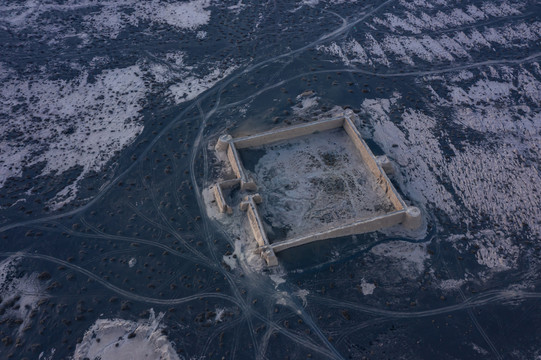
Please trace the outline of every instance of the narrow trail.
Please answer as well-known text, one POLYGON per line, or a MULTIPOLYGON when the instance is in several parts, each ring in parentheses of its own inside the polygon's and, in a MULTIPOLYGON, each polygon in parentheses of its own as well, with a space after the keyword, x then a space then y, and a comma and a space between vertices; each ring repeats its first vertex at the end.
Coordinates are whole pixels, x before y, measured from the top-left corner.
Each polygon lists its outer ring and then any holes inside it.
POLYGON ((225 300, 237 304, 237 300, 233 297, 219 293, 200 293, 193 295, 175 299, 160 299, 141 296, 122 289, 104 280, 97 275, 86 269, 66 261, 48 255, 20 252, 1 252, 0 256, 5 257, 10 257, 10 256, 34 259, 44 260, 64 266, 87 276, 101 285, 117 294, 122 296, 127 299, 144 303, 162 305, 176 305, 205 298, 216 298, 225 300))
POLYGON ((515 290, 491 290, 479 294, 466 299, 461 303, 427 310, 417 311, 395 311, 376 308, 357 303, 313 295, 308 295, 308 297, 319 303, 335 308, 343 308, 355 310, 369 315, 386 317, 392 319, 406 319, 427 317, 465 310, 481 306, 495 304, 507 304, 522 300, 537 299, 541 299, 541 293, 537 292, 531 292, 515 290))
MULTIPOLYGON (((333 11, 327 10, 322 11, 341 19, 341 25, 332 31, 321 35, 318 39, 296 49, 238 69, 230 76, 200 95, 190 103, 182 104, 187 107, 151 139, 136 160, 106 185, 85 205, 67 212, 0 226, 0 232, 23 227, 54 232, 65 232, 75 237, 125 242, 135 242, 162 249, 181 259, 195 262, 214 271, 224 278, 232 295, 226 295, 219 292, 206 291, 179 298, 161 299, 138 295, 114 285, 85 268, 49 255, 25 252, 2 252, 0 256, 7 257, 12 256, 46 261, 60 265, 86 276, 112 292, 128 299, 146 304, 167 305, 176 305, 204 299, 220 299, 239 309, 240 316, 229 322, 216 326, 204 341, 201 356, 205 355, 221 332, 234 329, 236 336, 231 351, 233 359, 239 349, 240 333, 252 344, 254 359, 266 359, 272 335, 277 332, 295 343, 330 359, 343 359, 344 355, 337 349, 337 345, 345 342, 347 338, 356 332, 387 321, 398 319, 417 319, 460 311, 467 312, 478 331, 488 344, 496 358, 501 359, 501 355, 473 313, 474 308, 489 305, 505 305, 520 301, 541 299, 541 293, 515 290, 491 290, 468 298, 461 292, 463 302, 433 309, 417 311, 393 311, 314 294, 307 294, 310 303, 334 309, 351 309, 367 315, 367 319, 338 331, 328 331, 318 326, 306 305, 294 294, 298 289, 293 283, 281 287, 280 292, 289 294, 284 305, 291 313, 274 315, 269 308, 255 308, 253 301, 263 297, 269 304, 280 301, 277 288, 269 279, 269 274, 256 273, 245 267, 237 271, 227 271, 221 265, 222 255, 213 244, 216 234, 212 221, 207 215, 201 189, 209 184, 209 162, 206 137, 212 119, 220 112, 244 104, 269 91, 305 76, 340 72, 390 78, 426 76, 494 65, 527 63, 541 58, 541 52, 517 59, 490 60, 423 71, 397 72, 379 72, 353 68, 311 71, 280 80, 278 74, 267 80, 266 86, 238 101, 223 104, 222 94, 228 86, 245 75, 271 64, 283 62, 280 72, 297 56, 307 50, 336 39, 346 34, 355 26, 395 1, 388 0, 375 7, 363 9, 364 13, 351 22, 333 11), (137 237, 108 234, 92 224, 82 215, 107 195, 114 185, 141 165, 141 161, 172 128, 188 118, 189 114, 197 110, 198 128, 189 157, 189 175, 202 221, 194 225, 197 233, 207 245, 203 251, 193 245, 169 223, 167 216, 160 208, 158 194, 152 181, 140 180, 147 188, 155 217, 148 214, 129 201, 127 205, 141 220, 179 241, 186 252, 181 252, 161 242, 137 237), (299 317, 310 331, 309 336, 289 329, 279 323, 293 314, 299 317), (92 232, 86 233, 67 228, 56 221, 71 216, 79 216, 79 221, 92 232), (266 324, 266 330, 260 335, 256 326, 260 323, 266 324), (210 98, 215 102, 208 110, 203 105, 210 98), (198 176, 198 167, 202 162, 203 176, 198 176), (337 337, 335 344, 329 341, 330 334, 337 337), (242 324, 246 326, 246 333, 240 331, 242 324), (240 288, 248 288, 248 297, 240 288), (43 226, 50 223, 59 228, 43 226)), ((234 246, 234 238, 219 229, 219 233, 230 245, 234 246)), ((188 217, 188 213, 180 208, 181 215, 188 217)), ((162 286, 166 286, 174 274, 162 286)), ((181 203, 176 193, 176 200, 181 203)))

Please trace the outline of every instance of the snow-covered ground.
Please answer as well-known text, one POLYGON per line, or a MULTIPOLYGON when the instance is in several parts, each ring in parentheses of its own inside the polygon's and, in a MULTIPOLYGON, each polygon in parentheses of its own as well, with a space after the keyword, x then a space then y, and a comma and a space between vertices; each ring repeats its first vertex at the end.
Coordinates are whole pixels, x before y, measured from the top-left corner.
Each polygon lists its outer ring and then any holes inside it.
POLYGON ((162 332, 163 328, 161 321, 164 314, 160 313, 156 317, 152 309, 149 319, 135 322, 121 319, 98 319, 85 334, 81 343, 77 345, 74 355, 74 359, 82 359, 86 358, 93 359, 111 360, 115 359, 122 360, 135 360, 152 359, 175 360, 180 359, 173 346, 162 332))
MULTIPOLYGON (((538 333, 539 316, 535 312, 539 299, 541 191, 540 183, 541 23, 538 3, 521 0, 471 1, 444 0, 251 2, 235 0, 67 1, 6 0, 0 6, 0 256, 0 354, 14 358, 171 358, 401 358, 539 358, 538 338, 523 335, 538 333), (359 115, 358 127, 374 151, 386 153, 396 170, 392 179, 407 203, 423 209, 423 228, 415 233, 393 229, 339 239, 279 253, 279 267, 267 270, 249 238, 249 225, 238 207, 232 217, 218 213, 208 188, 222 173, 213 166, 214 140, 223 132, 249 134, 273 127, 314 120, 334 107, 349 107, 359 115), (152 308, 160 315, 148 317, 146 310, 152 308), (84 296, 86 308, 77 306, 84 296)), ((264 164, 269 169, 281 159, 266 157, 264 164)), ((303 165, 289 158, 293 172, 303 165)))

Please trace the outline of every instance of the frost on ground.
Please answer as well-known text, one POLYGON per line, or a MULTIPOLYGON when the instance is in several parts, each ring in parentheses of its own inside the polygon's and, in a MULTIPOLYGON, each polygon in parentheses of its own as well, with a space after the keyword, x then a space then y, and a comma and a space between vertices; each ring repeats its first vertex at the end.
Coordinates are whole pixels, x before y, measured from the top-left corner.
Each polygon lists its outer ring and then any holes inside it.
POLYGON ((304 116, 309 115, 310 111, 312 111, 318 104, 319 98, 313 94, 304 97, 302 93, 301 95, 298 95, 296 99, 298 103, 292 106, 293 113, 297 116, 304 116))
POLYGON ((362 294, 365 295, 372 295, 376 287, 377 286, 373 283, 371 283, 367 282, 364 278, 362 278, 360 286, 362 294))
POLYGON ((485 2, 479 7, 472 4, 469 4, 464 7, 458 7, 452 8, 452 6, 460 6, 461 3, 449 4, 451 8, 446 10, 445 13, 441 11, 441 7, 436 6, 435 10, 428 7, 412 7, 410 3, 400 2, 405 7, 409 9, 402 14, 397 15, 390 13, 385 13, 381 16, 374 17, 373 23, 386 28, 394 32, 400 31, 404 32, 419 33, 422 31, 446 29, 473 24, 477 21, 519 15, 526 4, 519 2, 498 1, 496 2, 485 2))
POLYGON ((149 74, 155 82, 163 84, 168 87, 165 95, 174 103, 178 104, 195 99, 198 96, 205 91, 213 87, 219 82, 231 74, 238 67, 235 65, 228 66, 218 62, 200 64, 203 66, 191 65, 186 64, 186 53, 179 51, 167 53, 156 61, 145 64, 149 74))
POLYGON ((463 279, 458 279, 460 280, 454 279, 449 279, 445 280, 442 280, 438 285, 438 286, 442 291, 447 292, 451 292, 456 291, 456 290, 461 288, 461 287, 466 281, 463 279))
POLYGON ((267 229, 270 238, 277 240, 303 235, 335 226, 339 226, 355 220, 387 213, 394 208, 372 174, 365 165, 357 150, 343 129, 337 129, 251 149, 244 151, 249 157, 251 152, 264 152, 255 165, 253 172, 254 178, 264 199, 260 210, 263 218, 270 224, 271 228, 267 229), (302 170, 302 176, 297 175, 302 170))
POLYGON ((211 70, 205 75, 197 75, 194 73, 187 73, 180 79, 180 81, 170 86, 169 89, 170 93, 176 104, 192 100, 205 91, 215 86, 220 81, 232 73, 236 69, 235 65, 223 70, 217 67, 211 70))
POLYGON ((43 285, 38 278, 39 274, 35 273, 19 276, 16 268, 21 258, 15 256, 11 256, 0 262, 0 322, 8 321, 13 324, 16 324, 16 335, 21 335, 27 326, 30 326, 32 317, 38 306, 38 302, 47 297, 47 295, 43 285))
POLYGON ((394 241, 392 242, 384 243, 376 246, 371 249, 371 253, 379 257, 385 257, 389 260, 394 261, 401 264, 402 270, 405 273, 409 274, 413 277, 422 273, 425 267, 424 263, 428 258, 428 254, 426 250, 426 243, 421 244, 402 241, 394 241))
MULTIPOLYGON (((193 99, 233 72, 236 67, 222 68, 218 63, 206 71, 185 65, 183 52, 166 53, 167 66, 161 62, 145 62, 124 68, 108 69, 91 76, 88 71, 83 71, 76 78, 69 80, 53 80, 43 77, 31 80, 15 76, 6 69, 4 86, 0 90, 0 113, 4 114, 0 123, 0 189, 8 179, 21 177, 25 169, 33 167, 39 169, 39 177, 60 176, 68 171, 76 171, 76 176, 63 187, 48 203, 50 209, 56 210, 76 198, 79 182, 86 176, 103 170, 119 151, 130 145, 144 129, 141 112, 150 92, 148 80, 169 86, 169 96, 176 105, 193 99)), ((96 64, 101 63, 102 59, 96 59, 96 64)))
POLYGON ((91 79, 86 71, 72 81, 43 79, 29 80, 13 78, 4 83, 0 91, 0 111, 6 115, 0 122, 0 188, 9 177, 20 177, 24 168, 39 166, 40 176, 59 175, 69 170, 78 170, 77 178, 56 195, 50 205, 54 209, 75 198, 77 191, 77 182, 90 173, 100 171, 117 152, 133 142, 143 129, 139 113, 142 107, 147 90, 141 75, 140 68, 136 65, 127 68, 106 70, 91 79))
POLYGON ((81 342, 77 345, 73 358, 78 359, 125 360, 141 360, 146 359, 177 360, 179 358, 172 344, 163 333, 163 327, 160 323, 164 315, 162 312, 156 317, 151 309, 149 319, 136 322, 122 319, 98 319, 85 334, 81 342))
POLYGON ((449 4, 450 8, 444 13, 440 10, 431 10, 432 6, 411 7, 411 4, 401 3, 406 9, 401 13, 384 13, 373 18, 367 26, 374 30, 380 30, 384 35, 376 37, 370 33, 362 32, 349 36, 346 40, 318 46, 318 50, 337 58, 347 65, 367 65, 371 66, 382 65, 392 68, 405 64, 413 66, 425 63, 436 63, 469 60, 475 52, 486 51, 495 52, 498 48, 522 49, 539 41, 541 34, 541 24, 538 20, 509 24, 504 21, 514 16, 523 16, 528 13, 525 3, 501 1, 496 3, 484 3, 479 7, 472 5, 463 7, 459 4, 449 4))
POLYGON ((50 64, 26 70, 11 68, 5 63, 0 64, 0 77, 3 82, 0 95, 0 189, 10 182, 14 189, 26 177, 39 185, 19 191, 4 203, 7 209, 31 196, 39 196, 46 210, 58 210, 78 197, 80 182, 90 175, 106 172, 120 151, 131 145, 144 129, 145 107, 153 96, 169 100, 171 106, 192 100, 232 73, 236 68, 221 61, 207 62, 197 57, 191 66, 187 64, 189 57, 186 52, 144 53, 136 59, 130 58, 126 63, 125 56, 104 49, 92 51, 92 58, 85 57, 87 47, 92 48, 95 36, 106 42, 113 40, 124 41, 119 35, 127 29, 139 28, 141 32, 147 27, 164 27, 173 32, 203 40, 207 34, 202 28, 210 22, 210 0, 195 0, 184 2, 157 1, 139 2, 131 0, 84 2, 69 0, 60 4, 48 2, 37 6, 34 1, 30 1, 0 5, 0 22, 7 25, 13 33, 38 33, 44 46, 50 47, 40 53, 52 53, 50 64), (54 183, 54 189, 39 192, 42 182, 54 183), (82 53, 74 60, 64 53, 82 53), (68 16, 76 21, 64 21, 68 16))
MULTIPOLYGON (((83 2, 72 0, 59 4, 46 3, 36 7, 34 1, 22 2, 16 5, 8 5, 0 6, 0 20, 9 24, 12 29, 21 30, 42 25, 50 25, 47 16, 50 11, 64 11, 85 10, 88 14, 83 17, 83 26, 91 33, 100 37, 105 35, 116 39, 120 32, 129 26, 136 26, 141 22, 149 22, 155 24, 165 24, 180 30, 194 30, 209 23, 211 14, 209 0, 196 0, 176 3, 159 0, 154 0, 146 2, 140 2, 132 0, 124 0, 112 2, 104 1, 83 2)), ((60 33, 73 34, 73 29, 69 22, 55 24, 60 33)))
POLYGON ((147 3, 143 3, 137 2, 136 10, 137 16, 144 19, 147 17, 153 21, 162 22, 181 29, 195 29, 208 23, 210 19, 210 12, 207 8, 211 5, 209 0, 193 0, 188 2, 172 3, 161 1, 155 1, 147 3))
POLYGON ((406 107, 399 110, 401 99, 399 94, 387 99, 367 99, 363 101, 363 109, 372 120, 372 136, 401 171, 396 175, 409 198, 419 202, 431 212, 435 212, 466 229, 466 241, 454 243, 460 252, 473 252, 478 263, 493 271, 502 271, 516 268, 521 251, 518 241, 537 239, 541 233, 541 225, 538 221, 541 216, 541 176, 539 172, 541 136, 537 130, 541 127, 541 117, 537 106, 541 100, 541 87, 539 65, 535 63, 528 66, 506 67, 490 67, 472 74, 465 72, 424 78, 423 82, 428 91, 430 106, 423 111, 406 107), (482 228, 488 222, 496 226, 489 230, 482 228))

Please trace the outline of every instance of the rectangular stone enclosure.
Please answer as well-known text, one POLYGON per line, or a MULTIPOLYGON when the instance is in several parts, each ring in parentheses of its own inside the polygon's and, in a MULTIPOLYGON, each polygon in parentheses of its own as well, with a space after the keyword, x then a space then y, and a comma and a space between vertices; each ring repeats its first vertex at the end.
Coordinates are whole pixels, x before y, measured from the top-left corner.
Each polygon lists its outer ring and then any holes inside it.
POLYGON ((221 212, 232 213, 232 208, 224 196, 224 189, 238 187, 246 194, 240 203, 240 208, 246 212, 258 249, 269 266, 277 265, 276 252, 315 241, 374 231, 401 223, 408 228, 415 228, 421 225, 420 211, 415 207, 407 207, 383 170, 393 170, 385 156, 375 157, 360 135, 353 122, 354 112, 347 111, 337 117, 236 138, 226 135, 221 136, 216 145, 216 150, 225 153, 236 178, 214 184, 214 193, 217 206, 221 212))

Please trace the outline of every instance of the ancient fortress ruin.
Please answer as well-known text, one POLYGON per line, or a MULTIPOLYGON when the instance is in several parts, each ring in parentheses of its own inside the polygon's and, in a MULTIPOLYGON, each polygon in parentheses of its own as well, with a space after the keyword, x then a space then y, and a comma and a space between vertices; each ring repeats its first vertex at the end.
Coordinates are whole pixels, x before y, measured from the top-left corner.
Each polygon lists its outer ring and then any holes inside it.
POLYGON ((233 209, 236 204, 247 215, 253 236, 258 245, 258 250, 269 266, 277 265, 276 253, 294 247, 321 240, 374 231, 400 224, 411 230, 421 226, 422 218, 419 208, 407 206, 390 181, 386 173, 392 171, 392 166, 386 156, 375 156, 362 138, 354 124, 355 114, 349 109, 336 117, 264 132, 249 136, 234 138, 229 135, 221 135, 214 148, 231 166, 230 179, 221 181, 212 186, 215 200, 220 212, 230 214, 240 214, 233 209))

